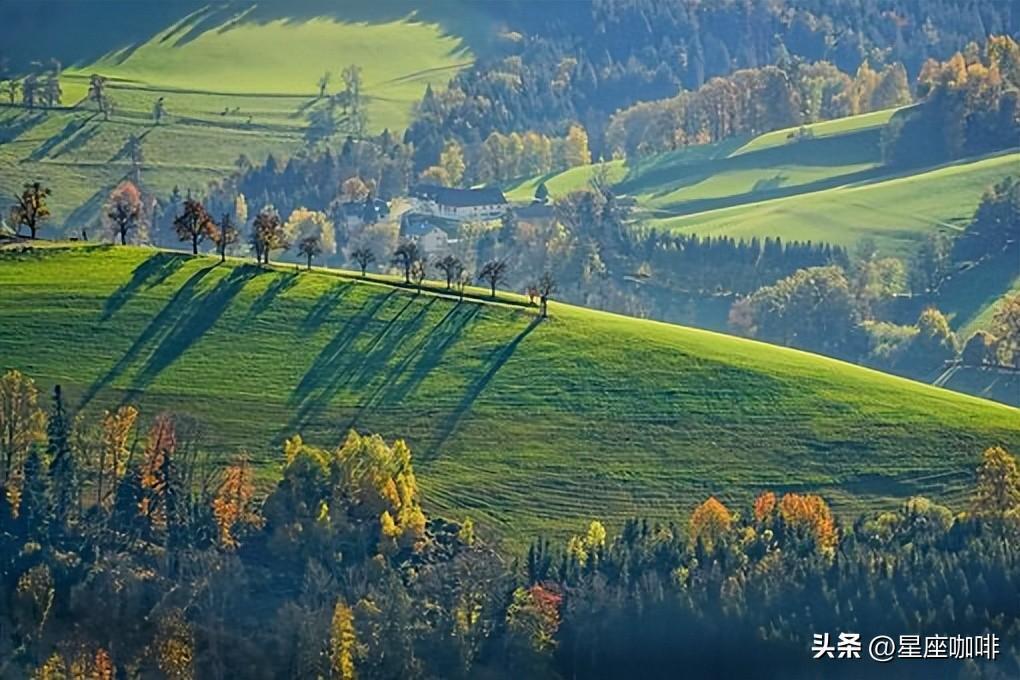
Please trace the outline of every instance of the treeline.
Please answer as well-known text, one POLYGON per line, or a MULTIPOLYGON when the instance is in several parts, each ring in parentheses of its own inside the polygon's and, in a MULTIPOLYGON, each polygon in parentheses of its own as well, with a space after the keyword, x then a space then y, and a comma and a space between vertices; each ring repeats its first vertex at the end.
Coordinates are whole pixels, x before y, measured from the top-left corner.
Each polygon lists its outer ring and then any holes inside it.
POLYGON ((682 90, 696 90, 711 79, 741 69, 755 69, 798 57, 807 62, 828 61, 843 73, 854 73, 865 60, 877 69, 901 62, 912 76, 929 57, 943 58, 990 33, 1013 34, 1020 30, 1015 14, 996 3, 980 2, 963 8, 947 0, 925 1, 891 11, 879 0, 862 3, 768 2, 764 0, 664 3, 653 0, 610 0, 597 2, 557 3, 501 3, 495 11, 508 28, 503 35, 503 54, 482 59, 453 79, 446 90, 435 95, 437 105, 419 113, 404 139, 415 146, 415 168, 420 170, 436 164, 445 143, 453 138, 466 145, 480 144, 491 132, 533 131, 560 136, 571 122, 581 123, 591 138, 595 157, 610 155, 601 142, 610 114, 637 103, 673 97, 682 90))
POLYGON ((493 229, 470 223, 460 225, 454 251, 470 270, 479 262, 498 261, 508 264, 505 282, 509 289, 523 291, 544 272, 552 275, 557 283, 557 297, 563 301, 636 316, 650 316, 666 321, 689 320, 690 307, 717 296, 723 299, 750 292, 805 267, 849 262, 845 249, 824 243, 784 242, 780 239, 742 239, 634 230, 627 225, 628 210, 605 184, 597 181, 591 188, 570 193, 554 201, 551 216, 538 219, 523 217, 512 211, 493 229))
MULTIPOLYGON (((912 499, 897 511, 865 516, 843 526, 818 495, 762 493, 748 512, 737 515, 713 497, 697 507, 685 525, 632 521, 613 537, 598 520, 560 547, 539 539, 521 562, 488 547, 469 519, 456 523, 425 514, 408 446, 352 432, 333 450, 312 446, 296 436, 284 441, 279 478, 265 484, 242 452, 231 461, 208 455, 201 422, 163 412, 144 424, 136 408, 126 404, 93 417, 71 414, 58 387, 45 414, 33 381, 13 370, 0 378, 0 416, 5 434, 0 445, 0 668, 3 677, 162 678, 291 677, 356 678, 581 677, 674 677, 678 668, 695 677, 772 672, 795 676, 819 669, 811 654, 812 633, 995 634, 1001 638, 1000 659, 962 665, 977 677, 1012 677, 1018 673, 1018 560, 1020 479, 1013 456, 997 446, 985 451, 967 511, 958 513, 924 499, 912 499)), ((934 673, 930 663, 896 664, 896 677, 934 673)), ((861 659, 853 668, 854 677, 870 676, 881 668, 861 659)))
POLYGON ((973 42, 944 62, 927 60, 917 78, 917 94, 923 101, 919 106, 896 115, 888 127, 883 144, 886 163, 903 166, 931 164, 1020 145, 1020 45, 1008 35, 990 37, 982 46, 973 42))
MULTIPOLYGON (((581 126, 572 123, 563 137, 551 136, 533 131, 504 134, 491 132, 481 144, 465 146, 455 139, 445 142, 437 164, 426 168, 419 176, 423 182, 445 186, 470 186, 480 183, 503 183, 513 179, 560 171, 591 163, 591 155, 587 133, 581 126)), ((428 92, 421 108, 426 109, 430 100, 428 92)))
POLYGON ((208 201, 214 205, 231 203, 237 194, 243 194, 252 205, 272 204, 285 214, 298 207, 320 210, 339 209, 339 204, 366 198, 364 191, 344 193, 344 183, 351 178, 358 178, 372 196, 385 200, 405 195, 412 180, 411 149, 385 129, 380 135, 358 139, 348 136, 338 150, 327 148, 294 156, 282 162, 271 153, 262 164, 254 164, 245 156, 238 158, 236 172, 208 188, 208 201))
POLYGON ((913 498, 894 511, 859 517, 851 525, 840 525, 823 499, 811 494, 765 492, 738 513, 712 497, 693 510, 688 527, 629 521, 611 543, 577 537, 562 551, 537 542, 530 551, 527 564, 532 589, 556 598, 560 619, 546 622, 555 633, 555 668, 564 678, 675 677, 678 671, 694 677, 1005 678, 1019 674, 1020 607, 1011 594, 1020 583, 1016 515, 1018 494, 1016 461, 1004 450, 995 446, 984 453, 968 513, 958 513, 924 498, 913 498), (919 659, 899 658, 884 666, 868 659, 868 641, 876 635, 891 635, 900 653, 902 636, 919 636, 919 659), (1000 647, 997 662, 982 657, 950 656, 949 636, 998 635, 1000 647), (841 633, 860 634, 861 658, 818 658, 813 636, 826 637, 835 657, 841 633), (935 660, 925 642, 927 636, 943 636, 944 658, 935 660))
POLYGON ((617 112, 611 117, 605 136, 606 147, 611 153, 633 157, 718 141, 740 134, 749 135, 908 104, 912 99, 906 71, 901 63, 890 64, 876 71, 865 60, 852 78, 827 62, 806 63, 798 59, 785 59, 775 66, 739 70, 730 75, 713 78, 697 90, 683 92, 669 99, 639 103, 617 112))

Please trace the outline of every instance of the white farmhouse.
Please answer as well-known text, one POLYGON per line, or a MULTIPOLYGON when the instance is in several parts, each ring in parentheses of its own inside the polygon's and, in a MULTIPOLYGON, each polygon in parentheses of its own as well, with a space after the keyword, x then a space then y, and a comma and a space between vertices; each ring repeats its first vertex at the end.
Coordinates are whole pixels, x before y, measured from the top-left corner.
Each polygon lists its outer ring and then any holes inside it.
POLYGON ((411 204, 411 212, 461 222, 466 221, 495 219, 503 216, 508 211, 509 206, 504 195, 498 188, 460 189, 424 184, 413 187, 410 192, 411 204))

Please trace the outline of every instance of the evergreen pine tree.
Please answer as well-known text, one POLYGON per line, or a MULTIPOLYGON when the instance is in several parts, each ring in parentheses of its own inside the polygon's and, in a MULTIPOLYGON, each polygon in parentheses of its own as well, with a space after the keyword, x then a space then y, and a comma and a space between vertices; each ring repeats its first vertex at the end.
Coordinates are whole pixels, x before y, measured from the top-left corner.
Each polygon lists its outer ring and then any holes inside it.
POLYGON ((66 529, 69 516, 76 503, 76 468, 72 450, 69 443, 70 421, 64 404, 60 385, 54 386, 53 403, 47 426, 50 486, 53 512, 52 518, 51 531, 57 533, 66 529))
POLYGON ((47 479, 44 469, 44 462, 38 447, 33 447, 26 460, 23 467, 23 482, 19 510, 19 520, 24 526, 26 538, 33 540, 43 541, 47 535, 47 529, 52 513, 47 479))

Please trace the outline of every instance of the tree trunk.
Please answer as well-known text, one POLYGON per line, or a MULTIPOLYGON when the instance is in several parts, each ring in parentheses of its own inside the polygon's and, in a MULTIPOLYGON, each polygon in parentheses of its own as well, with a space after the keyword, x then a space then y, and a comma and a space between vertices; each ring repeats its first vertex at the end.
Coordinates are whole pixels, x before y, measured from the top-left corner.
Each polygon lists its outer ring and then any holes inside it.
POLYGON ((491 282, 491 297, 495 299, 496 295, 496 286, 495 282, 491 282))
POLYGON ((198 234, 193 234, 192 237, 193 254, 196 255, 198 254, 198 234))
POLYGON ((126 229, 122 228, 120 229, 121 245, 126 245, 126 229))
POLYGON ((307 254, 307 270, 310 270, 311 266, 311 262, 312 258, 311 254, 307 254))

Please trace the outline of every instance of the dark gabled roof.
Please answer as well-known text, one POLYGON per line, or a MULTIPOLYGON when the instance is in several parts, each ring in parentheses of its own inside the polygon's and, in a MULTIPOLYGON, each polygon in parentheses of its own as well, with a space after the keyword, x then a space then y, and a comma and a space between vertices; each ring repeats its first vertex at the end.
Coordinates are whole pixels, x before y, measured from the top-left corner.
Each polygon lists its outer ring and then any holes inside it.
POLYGON ((506 204, 506 199, 503 193, 497 188, 465 189, 459 189, 434 185, 419 184, 411 189, 411 195, 418 198, 434 201, 438 204, 455 207, 468 207, 486 205, 506 204))

